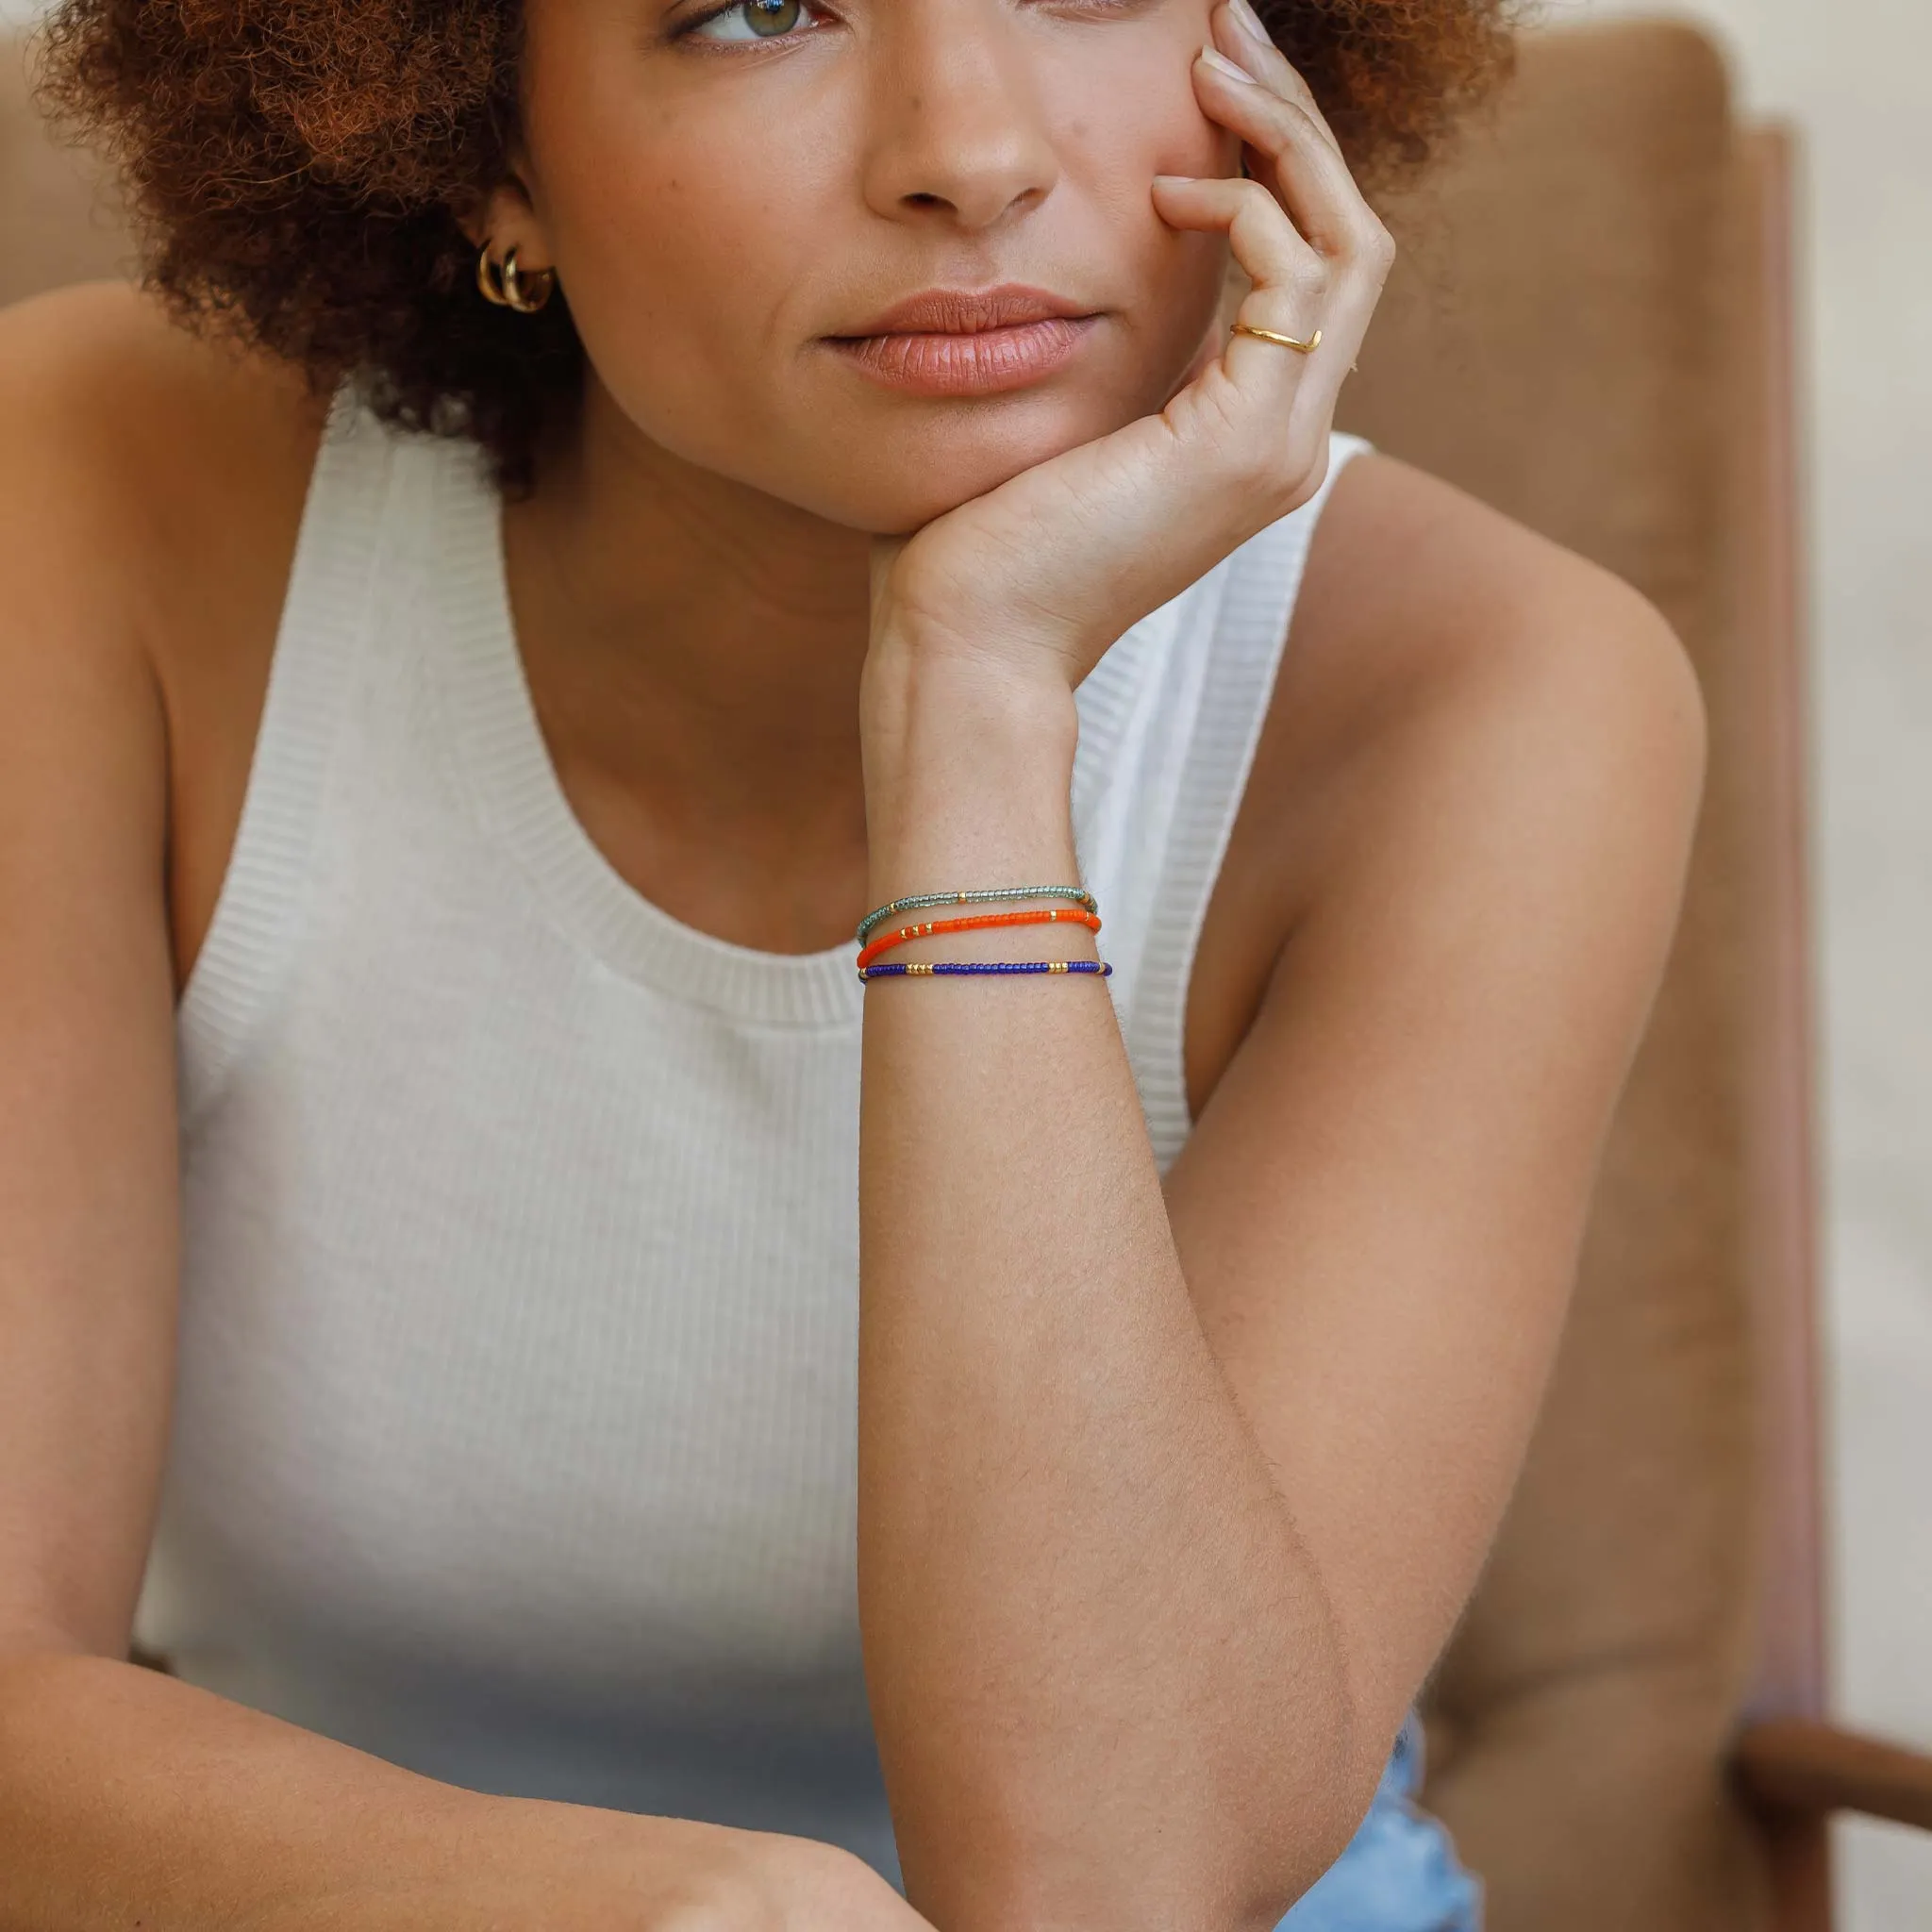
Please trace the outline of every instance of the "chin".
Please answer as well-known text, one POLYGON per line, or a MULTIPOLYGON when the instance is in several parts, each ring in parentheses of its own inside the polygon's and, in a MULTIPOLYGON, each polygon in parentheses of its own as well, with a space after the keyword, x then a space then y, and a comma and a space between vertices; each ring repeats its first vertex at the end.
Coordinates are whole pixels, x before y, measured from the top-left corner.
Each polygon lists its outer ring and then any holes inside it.
POLYGON ((985 466, 930 466, 915 462, 904 465, 889 462, 872 466, 868 474, 847 479, 817 478, 810 497, 798 506, 830 522, 879 536, 907 536, 953 509, 993 490, 1031 463, 985 466))
POLYGON ((1124 425, 1144 410, 1113 407, 1097 410, 1090 398, 1083 407, 1013 412, 1001 420, 985 411, 957 411, 949 420, 908 420, 901 427, 868 425, 861 437, 822 439, 817 459, 776 492, 825 520, 877 535, 906 536, 964 503, 986 494, 1019 474, 1124 425))

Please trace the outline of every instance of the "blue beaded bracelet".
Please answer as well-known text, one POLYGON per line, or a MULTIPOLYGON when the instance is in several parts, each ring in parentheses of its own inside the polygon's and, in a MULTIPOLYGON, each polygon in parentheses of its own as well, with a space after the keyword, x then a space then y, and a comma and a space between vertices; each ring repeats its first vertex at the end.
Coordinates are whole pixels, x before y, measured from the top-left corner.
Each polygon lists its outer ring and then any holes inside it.
POLYGON ((1098 911, 1096 898, 1083 887, 1048 885, 936 892, 898 898, 867 914, 857 928, 856 940, 862 947, 874 926, 896 912, 943 905, 995 902, 1041 897, 1072 899, 1091 911, 1098 911))
POLYGON ((897 962, 857 969, 860 980, 883 976, 925 976, 944 974, 1067 974, 1081 973, 1109 975, 1113 970, 1109 962, 1091 960, 1060 960, 977 961, 955 962, 897 962))

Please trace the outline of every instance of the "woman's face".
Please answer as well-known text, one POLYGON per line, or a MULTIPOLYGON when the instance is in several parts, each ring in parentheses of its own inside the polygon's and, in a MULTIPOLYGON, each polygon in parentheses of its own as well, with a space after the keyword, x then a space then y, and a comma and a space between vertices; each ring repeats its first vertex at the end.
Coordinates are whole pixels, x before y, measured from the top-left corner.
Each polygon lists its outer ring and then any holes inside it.
POLYGON ((1163 406, 1207 354, 1227 256, 1223 236, 1171 230, 1150 205, 1152 175, 1232 174, 1240 142, 1203 114, 1190 75, 1211 0, 527 0, 521 175, 531 199, 500 193, 489 219, 497 250, 517 243, 525 269, 555 265, 598 382, 623 418, 673 455, 843 525, 876 532, 908 530, 1027 467, 1163 406), (891 306, 931 290, 990 291, 1005 284, 1049 292, 1089 319, 1024 327, 976 358, 951 344, 846 346, 891 306), (955 371, 951 391, 935 393, 934 362, 955 371))

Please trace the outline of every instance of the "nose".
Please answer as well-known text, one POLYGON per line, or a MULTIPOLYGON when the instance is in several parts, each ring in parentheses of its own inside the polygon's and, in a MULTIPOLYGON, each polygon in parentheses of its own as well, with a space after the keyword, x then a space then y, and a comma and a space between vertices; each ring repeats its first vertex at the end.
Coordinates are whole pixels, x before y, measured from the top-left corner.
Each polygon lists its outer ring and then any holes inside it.
POLYGON ((1024 25, 1016 25, 1005 0, 904 0, 881 10, 871 81, 872 139, 866 154, 865 189, 868 204, 889 219, 942 221, 972 233, 990 229, 1013 210, 1042 202, 1058 179, 1059 163, 1049 131, 1039 73, 1024 25))

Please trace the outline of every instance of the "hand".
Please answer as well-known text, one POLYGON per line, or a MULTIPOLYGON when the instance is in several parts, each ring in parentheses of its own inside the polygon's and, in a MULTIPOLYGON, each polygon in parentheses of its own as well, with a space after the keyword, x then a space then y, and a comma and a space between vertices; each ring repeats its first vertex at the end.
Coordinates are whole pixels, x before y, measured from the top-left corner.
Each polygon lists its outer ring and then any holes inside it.
POLYGON ((1308 500, 1324 481, 1334 409, 1391 264, 1394 244, 1360 192, 1312 94, 1284 55, 1252 38, 1224 3, 1211 14, 1215 47, 1257 78, 1240 81, 1198 56, 1191 73, 1205 111, 1241 135, 1251 178, 1155 177, 1155 209, 1174 228, 1226 231, 1234 258, 1255 284, 1238 311, 1241 322, 1321 343, 1312 355, 1238 334, 1160 411, 1031 468, 904 538, 875 538, 873 549, 873 637, 917 638, 919 650, 962 655, 978 669, 1075 687, 1111 642, 1261 529, 1308 500))
POLYGON ((768 1832, 732 1831, 736 1853, 731 1882, 691 1898, 691 1914, 660 1916, 650 1932, 935 1932, 927 1920, 866 1862, 840 1848, 815 1840, 768 1832))
POLYGON ((828 1843, 789 1835, 549 1801, 478 1796, 465 1791, 453 1813, 463 1826, 439 1841, 429 1870, 349 1872, 324 1898, 307 1894, 251 1921, 266 1932, 307 1932, 320 1924, 352 1924, 364 1932, 933 1932, 932 1926, 885 1879, 857 1857, 828 1843))

